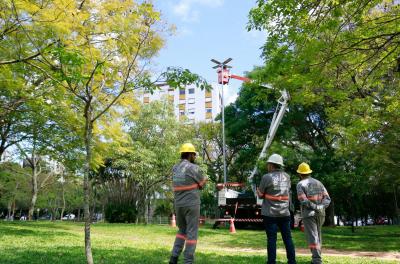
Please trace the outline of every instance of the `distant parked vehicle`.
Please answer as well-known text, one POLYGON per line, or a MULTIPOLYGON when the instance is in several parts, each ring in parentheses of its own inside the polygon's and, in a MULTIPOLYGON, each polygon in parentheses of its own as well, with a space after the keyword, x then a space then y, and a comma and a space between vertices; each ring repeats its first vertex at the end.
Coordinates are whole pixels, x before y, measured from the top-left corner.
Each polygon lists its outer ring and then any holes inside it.
POLYGON ((74 220, 75 219, 75 215, 73 214, 69 214, 65 215, 63 218, 62 216, 62 220, 74 220))
POLYGON ((376 224, 381 225, 388 224, 389 222, 387 217, 378 217, 376 221, 376 224))

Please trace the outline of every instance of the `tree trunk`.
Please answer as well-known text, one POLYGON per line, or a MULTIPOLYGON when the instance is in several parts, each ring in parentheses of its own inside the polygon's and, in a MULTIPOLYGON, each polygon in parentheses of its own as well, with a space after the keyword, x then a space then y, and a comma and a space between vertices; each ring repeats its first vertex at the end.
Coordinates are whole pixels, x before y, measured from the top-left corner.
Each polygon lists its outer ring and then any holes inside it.
POLYGON ((32 177, 31 181, 32 185, 31 193, 32 193, 31 201, 28 214, 28 219, 31 221, 33 218, 34 209, 36 204, 38 192, 38 188, 37 177, 38 177, 37 172, 35 157, 33 155, 32 162, 32 177))
POLYGON ((102 222, 105 222, 105 206, 103 201, 102 206, 102 222))
POLYGON ((393 189, 394 201, 394 216, 392 220, 392 224, 400 224, 400 211, 398 206, 397 195, 397 187, 394 183, 393 185, 393 189))
POLYGON ((11 218, 11 213, 12 201, 9 201, 8 205, 8 209, 7 220, 10 220, 11 218))
POLYGON ((146 224, 152 223, 150 222, 151 212, 151 195, 148 199, 147 206, 147 217, 146 224))
POLYGON ((62 198, 63 204, 61 210, 60 220, 62 221, 62 220, 64 213, 66 205, 65 197, 64 188, 64 183, 62 183, 62 198))
POLYGON ((96 211, 96 197, 95 199, 96 195, 94 190, 93 197, 93 199, 92 210, 90 211, 91 215, 91 221, 93 221, 93 219, 96 219, 97 222, 96 211))
POLYGON ((14 197, 12 204, 12 210, 11 219, 14 220, 15 218, 16 203, 15 199, 14 197))
POLYGON ((91 185, 89 179, 90 168, 91 158, 91 154, 92 132, 93 124, 91 120, 92 118, 92 114, 90 106, 90 102, 88 102, 85 107, 85 129, 84 140, 85 144, 86 156, 84 168, 84 181, 83 185, 84 193, 84 209, 85 231, 85 253, 88 264, 94 264, 93 259, 91 247, 90 227, 91 223, 90 205, 90 195, 91 185))
POLYGON ((331 203, 327 209, 326 212, 326 221, 325 225, 328 226, 335 226, 334 215, 334 203, 332 200, 331 203))

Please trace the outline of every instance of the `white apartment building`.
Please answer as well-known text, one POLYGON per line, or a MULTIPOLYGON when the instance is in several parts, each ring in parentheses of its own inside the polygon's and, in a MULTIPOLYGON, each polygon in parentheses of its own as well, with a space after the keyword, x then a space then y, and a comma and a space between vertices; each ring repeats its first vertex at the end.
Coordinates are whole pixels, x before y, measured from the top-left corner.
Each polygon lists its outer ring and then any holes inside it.
POLYGON ((221 110, 220 93, 217 84, 212 84, 213 89, 210 91, 202 90, 194 85, 190 85, 182 89, 175 89, 171 88, 167 85, 161 86, 159 90, 154 91, 153 94, 144 92, 138 93, 138 99, 145 104, 150 103, 151 101, 164 99, 173 104, 176 117, 181 121, 190 123, 205 122, 212 122, 221 110))

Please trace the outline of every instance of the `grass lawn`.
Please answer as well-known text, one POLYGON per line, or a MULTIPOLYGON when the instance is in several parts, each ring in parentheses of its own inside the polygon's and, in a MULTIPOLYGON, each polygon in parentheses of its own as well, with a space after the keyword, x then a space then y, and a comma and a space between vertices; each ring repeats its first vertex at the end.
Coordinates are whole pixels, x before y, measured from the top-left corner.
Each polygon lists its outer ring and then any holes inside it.
MULTIPOLYGON (((83 224, 79 223, 53 222, 0 222, 0 263, 15 264, 25 263, 38 264, 56 263, 65 264, 85 264, 83 236, 83 224)), ((176 230, 168 226, 115 224, 93 224, 92 229, 92 246, 95 263, 113 264, 120 263, 135 263, 146 264, 167 263, 174 238, 176 230)), ((200 231, 200 236, 196 254, 196 263, 226 263, 232 264, 265 263, 265 233, 261 230, 256 231, 246 230, 237 230, 237 234, 230 234, 227 229, 213 230, 209 227, 202 227, 200 231)), ((390 227, 372 227, 358 228, 356 234, 351 234, 350 228, 327 228, 323 230, 324 248, 344 250, 377 251, 398 251, 400 247, 400 227, 390 227)), ((324 263, 351 264, 374 263, 398 263, 398 262, 367 258, 358 258, 331 256, 324 256, 324 263)), ((305 248, 304 234, 296 230, 293 234, 296 248, 305 248)), ((298 264, 310 263, 310 256, 298 256, 298 264)), ((286 263, 285 256, 279 253, 278 263, 286 263)), ((278 248, 283 248, 281 240, 278 248)))

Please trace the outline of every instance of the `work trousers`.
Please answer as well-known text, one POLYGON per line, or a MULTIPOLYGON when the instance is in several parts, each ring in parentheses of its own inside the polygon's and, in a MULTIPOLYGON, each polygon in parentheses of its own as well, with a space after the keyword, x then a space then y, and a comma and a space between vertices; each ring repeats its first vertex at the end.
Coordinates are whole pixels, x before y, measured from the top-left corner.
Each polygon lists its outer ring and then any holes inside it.
POLYGON ((316 214, 315 216, 308 217, 301 219, 303 220, 305 236, 312 255, 312 263, 315 264, 322 264, 321 249, 322 245, 321 228, 325 220, 325 216, 323 215, 316 214))
POLYGON ((175 207, 177 225, 179 229, 177 233, 172 251, 172 257, 179 257, 182 251, 185 245, 184 256, 184 264, 190 264, 194 263, 194 255, 197 243, 198 234, 198 230, 200 211, 200 204, 195 206, 185 207, 175 207))
POLYGON ((267 264, 276 264, 276 245, 278 226, 281 233, 282 239, 285 245, 287 258, 289 264, 296 264, 295 255, 295 249, 293 241, 291 236, 290 223, 290 216, 284 217, 273 217, 263 216, 264 223, 265 229, 267 236, 267 264))

